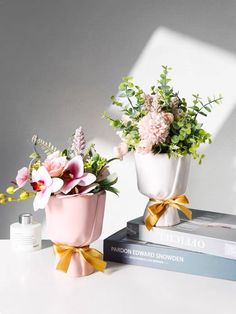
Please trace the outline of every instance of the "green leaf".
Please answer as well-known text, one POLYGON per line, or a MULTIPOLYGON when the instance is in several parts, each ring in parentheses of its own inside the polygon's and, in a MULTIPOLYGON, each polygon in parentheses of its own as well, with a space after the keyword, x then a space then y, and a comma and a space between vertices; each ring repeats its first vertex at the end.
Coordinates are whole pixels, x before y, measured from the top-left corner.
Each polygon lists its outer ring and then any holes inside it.
POLYGON ((99 182, 100 186, 105 186, 114 185, 118 180, 117 174, 115 173, 108 175, 105 179, 99 182))
POLYGON ((124 76, 123 78, 122 76, 122 80, 125 82, 128 82, 134 79, 133 78, 132 76, 124 76))
POLYGON ((29 158, 34 159, 38 158, 40 156, 35 152, 33 152, 29 157, 29 158))
POLYGON ((185 128, 181 128, 179 132, 180 132, 181 135, 185 135, 186 133, 186 129, 185 128))
POLYGON ((122 82, 123 83, 120 83, 118 88, 119 88, 120 91, 125 91, 126 89, 127 84, 126 86, 126 84, 122 82))
POLYGON ((201 109, 197 106, 195 104, 192 108, 193 110, 198 111, 201 109))
POLYGON ((177 130, 180 128, 180 127, 176 121, 175 120, 172 124, 173 128, 177 130))
POLYGON ((204 116, 207 117, 207 114, 203 112, 199 111, 199 115, 200 114, 204 116))
POLYGON ((210 107, 206 106, 204 107, 208 112, 212 112, 211 111, 210 107))
POLYGON ((125 93, 121 93, 120 95, 119 93, 119 97, 124 98, 122 97, 126 97, 126 94, 125 93))
POLYGON ((201 123, 196 123, 198 124, 194 127, 197 129, 201 129, 201 128, 203 124, 201 123))
POLYGON ((118 197, 119 195, 119 190, 111 186, 107 187, 105 187, 104 190, 109 191, 117 195, 118 197))
POLYGON ((179 137, 176 135, 174 135, 171 140, 173 142, 171 143, 177 144, 179 141, 179 137))
POLYGON ((53 145, 49 142, 47 142, 44 140, 40 138, 36 135, 34 135, 32 139, 32 141, 35 146, 39 146, 43 152, 47 155, 49 155, 57 151, 59 151, 60 152, 57 147, 53 145))
POLYGON ((110 125, 115 128, 120 128, 122 126, 122 122, 120 120, 116 119, 112 120, 114 119, 110 119, 110 125))
POLYGON ((179 127, 180 128, 184 126, 184 123, 182 121, 178 121, 177 123, 179 127))
POLYGON ((62 156, 68 157, 68 150, 66 149, 64 149, 62 153, 62 156))
POLYGON ((126 92, 127 96, 130 97, 134 96, 135 95, 135 91, 131 89, 128 89, 126 92))
POLYGON ((137 102, 138 102, 139 105, 143 105, 145 101, 145 99, 143 98, 139 98, 137 102))
MULTIPOLYGON (((120 107, 123 105, 121 102, 117 101, 116 97, 115 96, 111 96, 111 98, 112 104, 120 107)), ((125 96, 126 98, 126 95, 125 96)))

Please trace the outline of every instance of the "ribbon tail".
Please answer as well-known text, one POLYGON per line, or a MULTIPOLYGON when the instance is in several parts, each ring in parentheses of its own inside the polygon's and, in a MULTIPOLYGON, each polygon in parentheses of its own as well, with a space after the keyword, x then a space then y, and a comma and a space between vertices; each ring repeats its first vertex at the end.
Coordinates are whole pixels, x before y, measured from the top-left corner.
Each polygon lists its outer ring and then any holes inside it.
POLYGON ((167 206, 161 203, 162 204, 154 204, 148 207, 148 209, 150 213, 146 218, 145 221, 145 225, 146 227, 149 231, 155 226, 159 219, 165 211, 167 208, 167 206))
POLYGON ((180 209, 189 220, 192 220, 192 211, 186 207, 182 205, 180 205, 180 209))
POLYGON ((106 262, 102 260, 103 256, 102 253, 95 249, 93 249, 89 248, 89 249, 80 251, 82 256, 83 256, 86 261, 98 271, 104 272, 105 269, 107 264, 106 262))
POLYGON ((176 208, 182 211, 185 216, 190 220, 192 219, 192 211, 183 205, 182 204, 178 204, 172 203, 171 206, 176 208))
POLYGON ((158 219, 157 215, 150 214, 146 217, 145 222, 145 224, 146 228, 150 231, 156 223, 157 223, 158 219))
POLYGON ((62 272, 67 272, 71 259, 71 258, 73 254, 73 250, 69 249, 66 250, 60 253, 55 249, 55 251, 57 255, 60 259, 58 263, 57 264, 56 269, 59 270, 64 271, 62 272))
POLYGON ((177 202, 177 203, 184 204, 188 204, 189 202, 189 201, 186 195, 182 194, 183 195, 180 195, 173 200, 177 202))

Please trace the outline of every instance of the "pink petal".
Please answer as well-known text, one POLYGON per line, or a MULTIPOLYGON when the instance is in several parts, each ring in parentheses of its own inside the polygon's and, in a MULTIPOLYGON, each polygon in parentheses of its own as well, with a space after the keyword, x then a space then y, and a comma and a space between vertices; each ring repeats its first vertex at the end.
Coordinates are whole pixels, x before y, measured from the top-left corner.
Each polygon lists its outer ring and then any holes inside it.
POLYGON ((40 180, 44 181, 44 182, 47 187, 51 185, 52 183, 52 179, 49 174, 47 170, 44 166, 42 166, 37 170, 33 170, 32 173, 32 181, 35 182, 36 182, 40 180))
POLYGON ((58 178, 53 178, 52 181, 52 183, 50 187, 52 191, 52 193, 54 193, 60 190, 64 183, 62 179, 58 178))
POLYGON ((47 156, 47 160, 52 160, 52 159, 60 157, 60 152, 58 151, 55 152, 47 156))
POLYGON ((16 178, 16 182, 18 186, 18 188, 20 188, 24 186, 28 180, 29 178, 29 171, 27 167, 24 167, 19 170, 18 171, 16 178))
POLYGON ((96 181, 96 176, 93 174, 89 173, 85 173, 82 177, 80 177, 79 185, 82 186, 87 186, 91 184, 96 181))
POLYGON ((83 176, 84 172, 84 167, 83 160, 81 156, 77 156, 75 157, 69 161, 65 169, 65 170, 69 170, 74 176, 75 178, 79 178, 79 177, 83 176))
POLYGON ((52 183, 52 179, 46 168, 43 166, 42 166, 37 170, 38 172, 38 174, 40 178, 39 180, 45 181, 44 182, 47 187, 49 187, 52 183))
POLYGON ((62 186, 61 191, 65 194, 69 193, 75 186, 79 183, 80 179, 74 179, 76 180, 66 181, 65 180, 63 187, 62 186))
POLYGON ((36 195, 33 204, 34 210, 37 211, 39 209, 44 209, 46 206, 48 202, 52 192, 50 188, 47 188, 46 190, 39 192, 36 195))
POLYGON ((80 188, 79 193, 80 195, 91 194, 93 193, 88 193, 97 187, 98 185, 99 184, 95 183, 93 184, 88 187, 84 187, 80 188))
POLYGON ((32 173, 32 182, 36 182, 40 180, 40 176, 37 170, 33 170, 32 173))

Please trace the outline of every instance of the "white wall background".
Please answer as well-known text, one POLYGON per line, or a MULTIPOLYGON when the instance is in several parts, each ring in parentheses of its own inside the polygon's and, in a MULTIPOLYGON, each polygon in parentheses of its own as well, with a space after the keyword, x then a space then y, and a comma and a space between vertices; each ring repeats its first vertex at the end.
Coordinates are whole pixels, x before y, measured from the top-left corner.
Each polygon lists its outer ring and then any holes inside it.
MULTIPOLYGON (((206 148, 207 158, 201 167, 193 163, 187 192, 193 207, 232 213, 236 213, 236 108, 235 78, 236 68, 236 2, 232 0, 225 1, 221 0, 118 0, 43 0, 39 1, 21 0, 0 0, 0 7, 0 185, 0 190, 4 189, 10 179, 14 178, 17 170, 24 165, 25 158, 31 153, 30 141, 32 134, 36 133, 63 148, 69 136, 77 126, 83 125, 87 132, 87 139, 96 141, 98 148, 111 156, 113 147, 119 140, 113 131, 101 117, 102 112, 109 109, 111 95, 116 93, 120 78, 130 72, 134 74, 138 84, 145 86, 154 81, 160 73, 160 64, 167 64, 173 68, 173 82, 181 94, 190 98, 192 92, 199 92, 204 96, 220 92, 224 94, 224 104, 215 110, 205 126, 214 133, 214 143, 206 148)), ((132 156, 128 156, 122 163, 114 163, 114 168, 119 174, 120 198, 108 195, 103 236, 107 235, 125 225, 126 221, 142 213, 146 200, 137 190, 132 156)), ((0 207, 0 238, 8 238, 10 223, 14 222, 21 211, 32 211, 32 203, 30 201, 0 207)), ((36 218, 44 222, 44 212, 36 212, 36 218)))

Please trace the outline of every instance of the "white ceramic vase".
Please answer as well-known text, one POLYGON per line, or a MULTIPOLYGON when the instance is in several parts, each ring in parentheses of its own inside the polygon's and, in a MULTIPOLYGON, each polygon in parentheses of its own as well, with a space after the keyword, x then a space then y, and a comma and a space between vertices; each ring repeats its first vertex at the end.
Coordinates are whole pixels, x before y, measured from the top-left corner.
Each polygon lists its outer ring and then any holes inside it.
MULTIPOLYGON (((169 158, 167 154, 151 154, 153 153, 142 154, 134 152, 137 177, 137 183, 139 191, 150 199, 150 198, 163 200, 166 199, 172 199, 180 195, 185 193, 187 186, 188 179, 191 159, 190 155, 178 158, 169 158)), ((177 208, 169 207, 160 218, 155 226, 171 226, 179 223, 180 221, 177 208)), ((148 202, 144 214, 144 220, 149 213, 148 208, 150 202, 148 202)))

